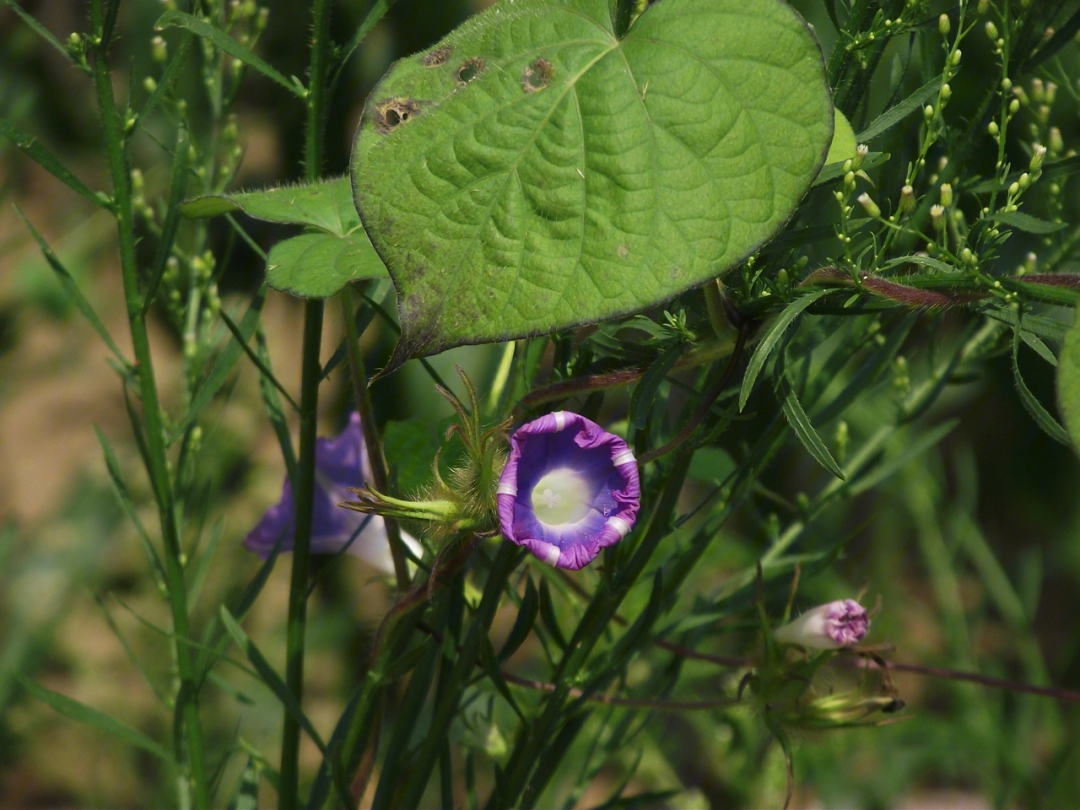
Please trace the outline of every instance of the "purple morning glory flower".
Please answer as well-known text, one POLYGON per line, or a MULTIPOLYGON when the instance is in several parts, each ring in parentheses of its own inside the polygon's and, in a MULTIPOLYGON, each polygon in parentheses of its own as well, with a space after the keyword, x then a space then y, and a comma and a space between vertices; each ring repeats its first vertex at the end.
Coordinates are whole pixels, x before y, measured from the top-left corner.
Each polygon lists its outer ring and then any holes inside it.
POLYGON ((786 625, 775 631, 774 636, 779 643, 794 644, 813 649, 837 649, 854 645, 866 635, 870 622, 866 610, 856 601, 848 599, 831 602, 811 609, 786 625))
POLYGON ((498 516, 505 538, 530 550, 537 558, 557 567, 577 570, 589 564, 602 549, 623 539, 635 523, 640 499, 640 486, 636 460, 624 440, 578 414, 562 411, 549 414, 520 427, 510 438, 511 450, 497 489, 498 516))
MULTIPOLYGON (((318 438, 316 442, 316 461, 314 507, 311 546, 312 553, 333 554, 344 550, 361 558, 374 567, 391 574, 394 570, 384 523, 381 517, 362 514, 338 507, 339 503, 349 499, 346 487, 363 487, 371 475, 358 412, 353 412, 345 429, 334 439, 318 438)), ((286 476, 280 502, 269 509, 262 519, 243 541, 247 549, 267 559, 279 540, 281 553, 292 551, 294 546, 295 504, 290 481, 286 476)), ((420 557, 423 549, 411 537, 403 536, 410 549, 420 557)))

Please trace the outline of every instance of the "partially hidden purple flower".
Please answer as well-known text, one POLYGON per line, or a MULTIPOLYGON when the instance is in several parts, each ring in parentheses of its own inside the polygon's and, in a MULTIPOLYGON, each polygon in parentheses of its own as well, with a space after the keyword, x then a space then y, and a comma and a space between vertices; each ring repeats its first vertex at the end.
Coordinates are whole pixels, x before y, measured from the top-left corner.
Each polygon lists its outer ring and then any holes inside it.
POLYGON ((576 570, 588 565, 602 549, 620 541, 634 526, 640 502, 640 486, 636 460, 624 440, 576 413, 562 411, 549 414, 520 427, 510 436, 511 450, 497 489, 498 516, 505 538, 526 548, 541 560, 557 567, 576 570))
POLYGON ((870 621, 866 611, 858 602, 849 599, 832 602, 813 608, 774 632, 774 637, 779 643, 792 644, 815 649, 837 649, 854 645, 864 637, 869 629, 870 621))
MULTIPOLYGON (((392 573, 394 569, 384 522, 381 517, 362 514, 337 506, 351 497, 345 488, 364 486, 372 475, 361 430, 359 413, 353 412, 345 429, 334 439, 317 438, 315 454, 316 458, 314 506, 311 545, 312 554, 334 554, 344 550, 360 558, 381 571, 392 573)), ((279 503, 270 508, 244 541, 245 547, 266 559, 280 541, 280 553, 290 552, 294 549, 295 504, 290 481, 286 476, 279 503)), ((419 557, 423 550, 414 539, 406 535, 402 538, 419 557)))

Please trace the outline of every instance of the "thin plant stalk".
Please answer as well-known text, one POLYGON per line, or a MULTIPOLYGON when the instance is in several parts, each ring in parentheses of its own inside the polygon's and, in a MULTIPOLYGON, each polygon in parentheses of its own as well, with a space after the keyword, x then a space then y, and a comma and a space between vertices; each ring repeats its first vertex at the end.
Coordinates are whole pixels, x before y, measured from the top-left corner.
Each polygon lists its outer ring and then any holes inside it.
MULTIPOLYGON (((302 355, 299 456, 295 486, 296 522, 288 608, 286 663, 286 686, 298 705, 302 705, 306 620, 306 605, 310 564, 310 545, 314 504, 315 450, 317 431, 318 387, 321 375, 320 352, 324 306, 322 300, 313 299, 306 301, 302 355)), ((326 0, 312 0, 313 35, 306 108, 305 177, 309 183, 319 179, 322 166, 327 77, 330 58, 329 37, 330 3, 326 0)), ((286 712, 283 723, 280 769, 279 808, 293 810, 298 806, 300 726, 298 719, 286 712)))
POLYGON ((120 114, 116 106, 107 56, 108 41, 104 33, 105 19, 102 0, 91 0, 91 27, 97 39, 93 70, 95 89, 102 120, 113 187, 112 207, 117 223, 123 286, 146 428, 148 470, 158 507, 163 542, 167 589, 174 634, 174 652, 179 684, 177 697, 177 759, 186 769, 186 784, 181 784, 181 800, 188 799, 197 808, 209 807, 209 788, 204 763, 203 743, 198 696, 199 687, 191 654, 193 639, 190 635, 187 596, 172 482, 169 475, 164 425, 157 390, 137 266, 133 201, 126 141, 120 114))
MULTIPOLYGON (((374 487, 381 493, 389 494, 387 466, 369 395, 365 368, 361 354, 354 315, 355 297, 351 287, 347 287, 340 296, 343 320, 346 332, 346 342, 356 403, 360 418, 361 428, 371 467, 374 487)), ((398 589, 403 592, 407 589, 410 581, 404 544, 401 535, 400 527, 396 519, 386 516, 384 520, 398 589)))

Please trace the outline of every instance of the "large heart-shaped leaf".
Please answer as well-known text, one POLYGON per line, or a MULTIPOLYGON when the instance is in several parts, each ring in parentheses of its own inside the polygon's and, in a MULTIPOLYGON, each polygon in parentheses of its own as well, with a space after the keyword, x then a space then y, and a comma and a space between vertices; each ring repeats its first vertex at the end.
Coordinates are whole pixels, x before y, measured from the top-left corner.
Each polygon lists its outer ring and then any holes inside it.
POLYGON ((305 226, 317 231, 281 241, 272 248, 267 259, 266 278, 272 288, 304 297, 321 298, 333 296, 351 281, 387 277, 386 269, 363 229, 353 203, 351 185, 347 177, 310 184, 220 195, 209 195, 185 202, 181 208, 183 215, 193 218, 209 217, 239 211, 257 219, 286 224, 305 226))
POLYGON ((614 29, 611 0, 502 0, 452 33, 429 51, 398 62, 370 96, 352 157, 353 182, 361 219, 397 286, 403 335, 391 364, 458 345, 538 334, 640 310, 721 274, 778 232, 819 170, 831 139, 833 114, 818 44, 800 17, 780 0, 660 0, 649 7, 620 40, 614 29))

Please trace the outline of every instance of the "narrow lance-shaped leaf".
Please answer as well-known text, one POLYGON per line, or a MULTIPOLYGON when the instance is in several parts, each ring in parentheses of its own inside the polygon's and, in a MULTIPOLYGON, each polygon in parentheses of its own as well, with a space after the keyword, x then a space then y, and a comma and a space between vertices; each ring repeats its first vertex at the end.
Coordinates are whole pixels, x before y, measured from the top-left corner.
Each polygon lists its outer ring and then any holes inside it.
POLYGON ((160 30, 170 26, 176 26, 188 29, 197 35, 206 38, 222 51, 237 59, 302 98, 306 95, 305 89, 294 76, 291 81, 251 51, 241 45, 224 32, 203 20, 178 10, 169 10, 158 19, 155 27, 160 30))
POLYGON ((26 133, 5 119, 0 117, 0 135, 7 139, 15 146, 70 188, 88 200, 103 208, 110 209, 111 201, 107 196, 93 191, 74 175, 52 152, 47 149, 33 136, 26 133))
POLYGON ((819 46, 800 17, 780 0, 668 0, 648 6, 623 38, 617 38, 609 0, 521 0, 494 5, 426 52, 398 62, 369 98, 353 155, 352 171, 359 212, 400 293, 402 336, 389 369, 406 359, 459 345, 539 334, 640 310, 723 273, 774 235, 790 215, 822 164, 832 133, 832 112, 819 46))
POLYGON ((23 688, 35 698, 47 704, 64 716, 118 737, 129 744, 142 749, 167 763, 175 761, 170 753, 152 739, 109 715, 57 692, 44 688, 21 674, 16 672, 15 677, 23 688))
POLYGON ((1057 388, 1059 408, 1075 449, 1080 453, 1080 316, 1078 315, 1073 326, 1066 335, 1058 361, 1057 388))
POLYGON ((1014 332, 1012 363, 1014 380, 1021 402, 1030 415, 1044 432, 1058 442, 1071 447, 1070 436, 1060 424, 1046 409, 1034 394, 1030 391, 1019 370, 1018 359, 1020 337, 1019 327, 1014 332))

